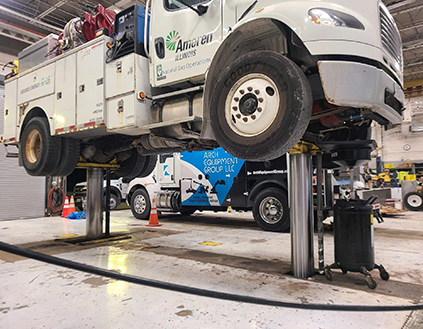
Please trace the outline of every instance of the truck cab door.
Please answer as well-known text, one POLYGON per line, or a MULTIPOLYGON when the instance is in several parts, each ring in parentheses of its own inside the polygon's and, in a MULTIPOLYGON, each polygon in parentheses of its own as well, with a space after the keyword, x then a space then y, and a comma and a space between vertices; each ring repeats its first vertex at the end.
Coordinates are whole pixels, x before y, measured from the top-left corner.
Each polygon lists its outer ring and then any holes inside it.
POLYGON ((150 27, 150 44, 149 51, 152 61, 150 65, 150 83, 154 86, 162 86, 174 84, 191 79, 195 81, 203 81, 205 74, 220 43, 222 35, 221 24, 221 0, 183 0, 195 8, 202 6, 208 9, 204 14, 200 15, 192 9, 186 6, 177 0, 152 1, 150 27))
POLYGON ((163 154, 159 155, 158 162, 159 160, 158 169, 158 182, 161 186, 169 188, 174 187, 179 187, 179 174, 180 170, 179 165, 179 154, 175 153, 173 154, 163 154))

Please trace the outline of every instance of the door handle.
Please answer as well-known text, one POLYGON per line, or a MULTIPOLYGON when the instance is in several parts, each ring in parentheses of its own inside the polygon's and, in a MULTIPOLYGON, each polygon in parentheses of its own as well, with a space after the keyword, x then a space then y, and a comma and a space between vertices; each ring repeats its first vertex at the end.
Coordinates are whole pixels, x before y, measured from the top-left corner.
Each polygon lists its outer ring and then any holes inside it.
POLYGON ((158 58, 163 59, 165 56, 165 54, 164 39, 161 37, 155 39, 155 46, 156 54, 158 58))

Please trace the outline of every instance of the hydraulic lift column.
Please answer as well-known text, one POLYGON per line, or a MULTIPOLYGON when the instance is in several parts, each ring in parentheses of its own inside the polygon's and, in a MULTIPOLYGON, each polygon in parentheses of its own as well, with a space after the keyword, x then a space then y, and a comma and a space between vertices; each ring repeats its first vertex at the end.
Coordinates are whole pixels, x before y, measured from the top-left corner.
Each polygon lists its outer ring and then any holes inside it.
POLYGON ((313 221, 312 175, 312 163, 311 158, 312 152, 316 152, 316 147, 310 144, 299 142, 289 153, 288 173, 289 185, 289 199, 291 226, 291 254, 292 272, 295 277, 304 278, 310 277, 314 274, 314 270, 313 221))
POLYGON ((103 192, 103 169, 99 168, 87 168, 87 209, 86 232, 86 239, 97 239, 102 238, 103 234, 102 232, 103 216, 102 206, 103 192))

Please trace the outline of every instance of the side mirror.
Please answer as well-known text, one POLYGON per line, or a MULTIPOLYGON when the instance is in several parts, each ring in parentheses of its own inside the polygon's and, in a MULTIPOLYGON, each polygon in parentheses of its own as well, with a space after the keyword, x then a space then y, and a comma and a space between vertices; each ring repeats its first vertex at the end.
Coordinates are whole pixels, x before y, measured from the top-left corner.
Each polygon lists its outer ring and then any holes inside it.
POLYGON ((200 5, 197 6, 197 9, 198 13, 200 16, 204 14, 208 11, 208 6, 205 6, 200 4, 200 5))

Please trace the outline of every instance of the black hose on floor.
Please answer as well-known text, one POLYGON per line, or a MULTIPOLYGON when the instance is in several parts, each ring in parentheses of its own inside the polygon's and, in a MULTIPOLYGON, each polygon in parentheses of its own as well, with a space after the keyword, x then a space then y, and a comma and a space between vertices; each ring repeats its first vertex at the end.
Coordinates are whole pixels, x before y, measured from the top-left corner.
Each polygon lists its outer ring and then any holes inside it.
POLYGON ((17 255, 33 259, 47 263, 75 270, 89 273, 114 279, 151 287, 190 294, 200 296, 212 298, 252 304, 290 308, 314 310, 337 311, 374 312, 400 311, 423 310, 423 304, 403 305, 381 306, 348 305, 318 304, 307 304, 287 302, 273 300, 249 296, 220 292, 181 285, 123 274, 100 268, 36 252, 15 246, 0 241, 0 250, 17 255))

